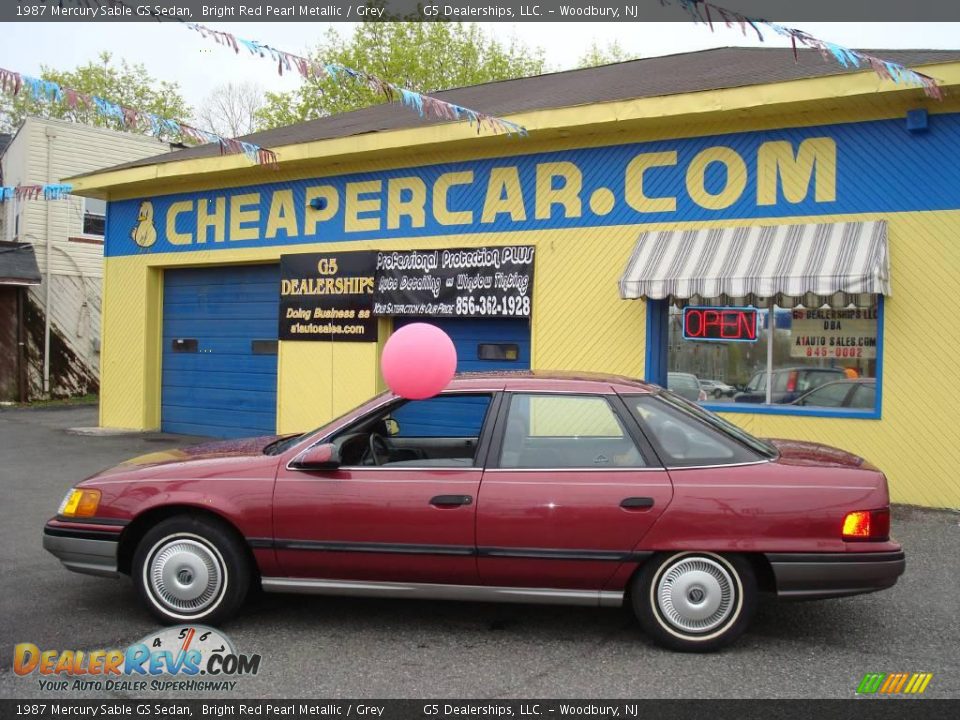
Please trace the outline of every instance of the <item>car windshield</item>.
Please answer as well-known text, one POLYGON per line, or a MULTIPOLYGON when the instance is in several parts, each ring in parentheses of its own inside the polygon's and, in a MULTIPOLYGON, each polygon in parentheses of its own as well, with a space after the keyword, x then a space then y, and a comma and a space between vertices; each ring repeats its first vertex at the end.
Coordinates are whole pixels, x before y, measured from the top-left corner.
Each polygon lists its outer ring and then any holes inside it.
POLYGON ((670 391, 661 391, 658 396, 675 408, 704 422, 750 448, 768 457, 776 457, 779 453, 775 446, 753 436, 734 424, 692 402, 670 391))
POLYGON ((263 454, 268 455, 277 455, 282 453, 300 441, 316 433, 320 430, 329 425, 333 424, 355 412, 360 408, 385 396, 389 393, 384 392, 353 407, 339 416, 310 431, 303 433, 281 438, 267 445, 263 450, 263 454))

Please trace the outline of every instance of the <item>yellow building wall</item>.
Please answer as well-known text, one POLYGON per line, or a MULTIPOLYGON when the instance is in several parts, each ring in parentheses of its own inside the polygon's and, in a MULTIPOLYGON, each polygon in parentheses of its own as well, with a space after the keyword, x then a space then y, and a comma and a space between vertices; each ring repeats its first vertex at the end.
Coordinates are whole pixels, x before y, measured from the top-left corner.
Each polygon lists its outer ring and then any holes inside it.
MULTIPOLYGON (((960 297, 960 211, 848 217, 786 218, 775 222, 834 222, 885 217, 889 224, 893 294, 884 301, 882 419, 873 420, 739 413, 725 413, 728 418, 757 436, 794 438, 836 445, 866 457, 887 473, 894 502, 940 507, 960 507, 960 428, 956 419, 960 402, 960 329, 951 298, 960 297)), ((532 367, 536 369, 585 370, 644 377, 645 302, 620 300, 617 283, 640 232, 703 225, 677 224, 410 239, 383 243, 381 248, 416 247, 420 248, 531 243, 537 247, 532 319, 532 367)), ((101 425, 154 430, 160 425, 160 339, 162 311, 162 268, 167 265, 277 261, 284 248, 259 249, 108 258, 106 264, 103 356, 101 425)), ((281 342, 279 350, 277 432, 288 433, 309 430, 344 412, 384 389, 378 366, 379 351, 389 332, 390 320, 381 320, 381 343, 281 342)), ((297 246, 297 252, 361 249, 367 242, 297 246)), ((771 221, 753 220, 726 224, 758 224, 771 221)))
POLYGON ((893 502, 939 507, 960 508, 960 426, 960 384, 952 379, 960 377, 960 325, 953 300, 960 291, 960 212, 903 213, 889 216, 892 293, 884 302, 882 417, 878 420, 868 420, 732 413, 724 416, 758 436, 801 439, 834 445, 863 456, 886 472, 893 502))

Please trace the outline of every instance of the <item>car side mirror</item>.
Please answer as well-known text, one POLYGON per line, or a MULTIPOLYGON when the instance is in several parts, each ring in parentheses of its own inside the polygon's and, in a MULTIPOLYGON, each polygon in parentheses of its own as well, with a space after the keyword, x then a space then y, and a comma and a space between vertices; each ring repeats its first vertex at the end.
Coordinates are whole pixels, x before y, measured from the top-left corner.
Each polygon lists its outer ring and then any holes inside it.
POLYGON ((291 464, 294 467, 304 469, 335 469, 339 467, 341 463, 339 448, 335 445, 331 443, 316 445, 309 448, 295 458, 291 464))
POLYGON ((388 436, 393 437, 398 435, 400 431, 400 427, 399 422, 392 418, 387 418, 384 422, 388 436))

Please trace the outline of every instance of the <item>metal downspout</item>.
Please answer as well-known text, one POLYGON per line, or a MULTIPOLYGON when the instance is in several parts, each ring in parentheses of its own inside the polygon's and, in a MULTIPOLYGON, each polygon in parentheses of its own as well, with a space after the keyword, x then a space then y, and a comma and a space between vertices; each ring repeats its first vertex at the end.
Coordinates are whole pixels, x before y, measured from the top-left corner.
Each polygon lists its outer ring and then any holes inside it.
MULTIPOLYGON (((50 342, 52 307, 52 295, 51 291, 52 281, 51 269, 52 239, 51 235, 52 229, 52 202, 46 202, 45 236, 45 305, 44 312, 45 318, 44 331, 43 372, 43 392, 45 396, 49 396, 50 390, 50 342)), ((46 180, 47 184, 53 182, 52 175, 52 146, 56 134, 53 128, 47 127, 45 133, 47 140, 47 157, 46 180)))

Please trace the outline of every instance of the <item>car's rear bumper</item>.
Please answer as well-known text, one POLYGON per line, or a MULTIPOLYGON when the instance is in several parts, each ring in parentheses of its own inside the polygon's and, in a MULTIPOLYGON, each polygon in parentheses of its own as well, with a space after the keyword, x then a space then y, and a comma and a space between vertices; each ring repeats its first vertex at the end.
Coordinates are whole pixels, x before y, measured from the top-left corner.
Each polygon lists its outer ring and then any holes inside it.
POLYGON ((847 596, 878 591, 893 586, 905 569, 905 555, 903 551, 890 552, 856 553, 770 553, 766 554, 775 575, 778 598, 819 599, 847 596))
POLYGON ((117 552, 119 544, 120 532, 98 531, 86 529, 76 529, 48 525, 44 528, 43 547, 59 559, 66 568, 76 572, 114 578, 119 575, 117 564, 117 552))

